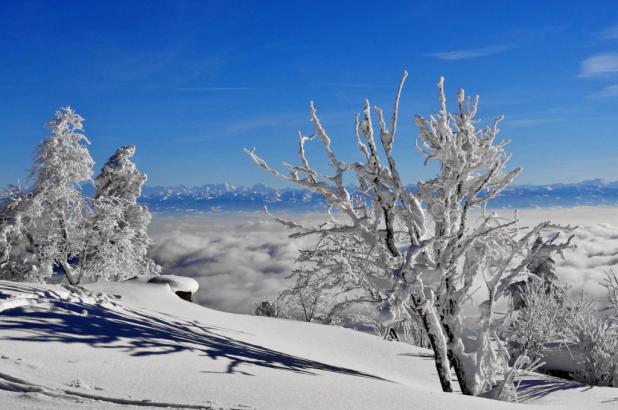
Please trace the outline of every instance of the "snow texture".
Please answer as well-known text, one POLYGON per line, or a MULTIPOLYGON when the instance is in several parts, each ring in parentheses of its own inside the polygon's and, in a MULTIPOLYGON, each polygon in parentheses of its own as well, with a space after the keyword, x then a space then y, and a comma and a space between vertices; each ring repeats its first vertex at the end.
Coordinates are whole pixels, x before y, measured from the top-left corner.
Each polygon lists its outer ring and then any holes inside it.
POLYGON ((199 283, 195 280, 191 278, 181 276, 173 275, 160 275, 148 279, 148 283, 164 283, 168 284, 173 292, 181 291, 182 292, 196 293, 199 288, 199 283))
POLYGON ((617 402, 616 388, 597 388, 536 374, 528 374, 520 385, 518 394, 527 406, 440 392, 430 351, 341 328, 277 319, 224 313, 185 302, 173 294, 167 284, 158 284, 139 279, 122 283, 96 283, 85 288, 0 281, 0 300, 4 309, 0 315, 0 409, 114 409, 118 408, 267 409, 379 409, 522 409, 614 409, 617 402), (30 300, 27 306, 9 305, 7 300, 30 300))

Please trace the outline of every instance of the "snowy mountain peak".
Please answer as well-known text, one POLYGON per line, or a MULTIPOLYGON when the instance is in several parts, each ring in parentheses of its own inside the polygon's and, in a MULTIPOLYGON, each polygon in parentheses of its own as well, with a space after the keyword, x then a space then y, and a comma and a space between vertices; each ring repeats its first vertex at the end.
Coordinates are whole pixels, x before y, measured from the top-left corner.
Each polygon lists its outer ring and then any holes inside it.
MULTIPOLYGON (((175 187, 147 186, 143 189, 142 201, 154 210, 185 209, 206 210, 210 209, 227 210, 261 210, 266 205, 272 208, 300 210, 323 209, 324 203, 320 196, 309 191, 291 188, 277 189, 261 183, 249 187, 237 186, 227 183, 209 184, 198 187, 188 187, 181 185, 175 187)), ((551 206, 567 207, 589 205, 618 205, 618 181, 610 182, 603 179, 593 179, 576 183, 560 183, 545 185, 521 185, 509 187, 497 198, 492 202, 492 206, 498 208, 521 208, 551 206)), ((407 185, 406 189, 412 191, 416 190, 416 185, 407 185)), ((346 188, 352 193, 355 189, 353 185, 346 188)))

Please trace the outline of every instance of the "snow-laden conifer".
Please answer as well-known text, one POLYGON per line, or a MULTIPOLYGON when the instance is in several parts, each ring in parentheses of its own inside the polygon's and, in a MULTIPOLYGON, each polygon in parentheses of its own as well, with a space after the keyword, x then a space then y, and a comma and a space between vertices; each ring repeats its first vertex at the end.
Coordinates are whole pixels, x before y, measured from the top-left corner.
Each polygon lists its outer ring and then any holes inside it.
POLYGON ((129 145, 118 148, 114 155, 108 160, 95 180, 96 191, 93 201, 93 216, 89 222, 89 230, 91 234, 88 241, 85 263, 89 280, 119 280, 138 275, 159 273, 160 267, 146 254, 151 242, 147 230, 151 217, 147 208, 137 203, 143 185, 147 178, 145 174, 141 174, 131 159, 135 153, 135 146, 129 145))
POLYGON ((51 132, 48 138, 44 139, 37 148, 31 173, 32 187, 28 192, 21 192, 8 198, 4 205, 3 218, 4 231, 9 225, 18 223, 19 229, 13 228, 11 252, 14 258, 2 267, 2 276, 37 281, 42 281, 51 276, 55 268, 62 271, 70 283, 77 283, 83 272, 82 259, 86 234, 84 227, 86 223, 86 203, 80 191, 80 184, 91 179, 93 162, 87 147, 89 141, 83 133, 82 117, 68 107, 57 112, 55 118, 48 123, 51 132))

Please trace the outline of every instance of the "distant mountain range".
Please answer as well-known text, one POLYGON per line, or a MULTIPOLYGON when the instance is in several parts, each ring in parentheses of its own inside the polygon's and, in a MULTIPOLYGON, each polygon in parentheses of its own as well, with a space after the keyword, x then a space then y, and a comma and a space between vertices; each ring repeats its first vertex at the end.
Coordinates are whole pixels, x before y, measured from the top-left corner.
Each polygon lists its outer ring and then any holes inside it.
MULTIPOLYGON (((251 187, 235 186, 228 184, 209 184, 203 186, 190 188, 183 185, 173 187, 151 186, 144 187, 141 201, 155 211, 179 210, 222 211, 241 211, 260 210, 267 206, 272 209, 302 211, 324 209, 324 203, 321 196, 305 190, 287 188, 283 189, 276 189, 259 183, 251 187)), ((607 206, 618 205, 618 181, 610 182, 598 179, 574 183, 560 183, 548 185, 517 185, 507 188, 499 197, 492 201, 492 207, 499 208, 562 207, 585 206, 607 206)), ((406 188, 414 191, 415 187, 411 185, 406 188)))

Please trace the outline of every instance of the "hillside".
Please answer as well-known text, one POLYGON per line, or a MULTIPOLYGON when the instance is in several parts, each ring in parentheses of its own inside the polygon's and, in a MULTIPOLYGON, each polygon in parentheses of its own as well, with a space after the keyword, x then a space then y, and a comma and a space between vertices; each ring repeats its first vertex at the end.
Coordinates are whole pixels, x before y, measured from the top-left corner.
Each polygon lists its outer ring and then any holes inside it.
MULTIPOLYGON (((225 313, 183 301, 171 292, 167 284, 148 284, 139 279, 121 283, 98 283, 85 289, 0 281, 0 409, 48 409, 178 408, 295 409, 343 408, 366 409, 388 408, 443 409, 500 409, 523 408, 519 405, 440 392, 430 351, 346 329, 284 320, 225 313)), ((531 408, 614 409, 618 400, 618 390, 592 387, 532 374, 521 385, 519 395, 531 408)))

